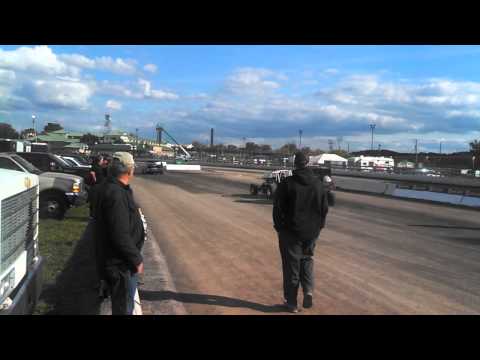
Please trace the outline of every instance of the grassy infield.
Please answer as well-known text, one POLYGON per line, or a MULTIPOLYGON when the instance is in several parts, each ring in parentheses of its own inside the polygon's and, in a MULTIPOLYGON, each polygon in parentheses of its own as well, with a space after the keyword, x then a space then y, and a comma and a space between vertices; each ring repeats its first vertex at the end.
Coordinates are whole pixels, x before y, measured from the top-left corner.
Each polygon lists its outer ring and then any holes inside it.
MULTIPOLYGON (((43 276, 44 289, 48 286, 55 286, 56 277, 61 273, 67 261, 71 255, 87 224, 89 211, 87 204, 81 207, 68 210, 65 219, 61 221, 48 219, 41 219, 39 226, 39 244, 40 254, 44 257, 45 261, 43 276)), ((53 305, 40 300, 33 314, 42 315, 47 313, 53 309, 53 305)))

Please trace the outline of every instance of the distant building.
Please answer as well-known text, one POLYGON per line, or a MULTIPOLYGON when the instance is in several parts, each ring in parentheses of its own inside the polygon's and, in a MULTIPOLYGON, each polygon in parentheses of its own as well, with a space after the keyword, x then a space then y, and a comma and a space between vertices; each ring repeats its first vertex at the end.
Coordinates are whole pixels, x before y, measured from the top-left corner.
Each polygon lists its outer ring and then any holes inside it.
POLYGON ((103 142, 106 143, 113 143, 121 141, 126 144, 134 143, 135 139, 130 137, 128 133, 123 131, 117 130, 111 130, 103 136, 103 142))
POLYGON ((49 132, 43 135, 37 135, 37 142, 47 143, 50 151, 54 152, 66 150, 69 151, 83 153, 88 150, 88 146, 80 142, 80 139, 83 134, 75 133, 70 134, 63 130, 56 130, 58 131, 49 132))

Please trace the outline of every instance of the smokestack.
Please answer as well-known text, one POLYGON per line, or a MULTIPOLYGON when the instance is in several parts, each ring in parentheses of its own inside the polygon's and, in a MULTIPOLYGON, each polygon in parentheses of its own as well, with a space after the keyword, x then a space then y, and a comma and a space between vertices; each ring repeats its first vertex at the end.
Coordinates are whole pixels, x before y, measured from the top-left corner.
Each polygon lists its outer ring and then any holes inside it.
POLYGON ((214 130, 215 129, 211 128, 211 136, 210 143, 210 147, 213 147, 214 141, 214 130))

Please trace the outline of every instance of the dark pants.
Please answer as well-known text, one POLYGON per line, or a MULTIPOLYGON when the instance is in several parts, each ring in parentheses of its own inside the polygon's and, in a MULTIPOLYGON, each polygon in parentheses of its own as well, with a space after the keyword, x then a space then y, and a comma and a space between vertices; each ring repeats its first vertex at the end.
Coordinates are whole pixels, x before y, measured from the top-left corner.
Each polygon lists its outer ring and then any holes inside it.
POLYGON ((304 249, 303 243, 292 234, 285 231, 279 232, 279 244, 282 262, 283 278, 283 285, 284 297, 289 305, 297 306, 298 289, 301 283, 304 294, 313 293, 314 285, 314 264, 313 253, 315 245, 315 240, 312 244, 309 249, 304 249), (309 256, 304 254, 309 252, 309 256))
POLYGON ((107 282, 109 286, 112 308, 112 315, 132 315, 134 308, 134 298, 137 287, 137 274, 132 274, 129 270, 124 271, 117 268, 112 268, 107 270, 107 282))

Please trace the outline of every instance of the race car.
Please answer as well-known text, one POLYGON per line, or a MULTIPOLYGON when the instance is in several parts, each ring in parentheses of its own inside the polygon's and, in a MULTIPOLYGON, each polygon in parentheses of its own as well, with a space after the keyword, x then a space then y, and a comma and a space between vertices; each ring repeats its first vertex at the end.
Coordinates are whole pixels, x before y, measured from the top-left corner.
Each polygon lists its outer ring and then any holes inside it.
POLYGON ((142 169, 142 174, 163 174, 163 163, 160 161, 156 161, 154 162, 148 162, 142 169))
MULTIPOLYGON (((279 183, 285 178, 292 175, 292 170, 287 170, 283 169, 273 171, 267 174, 263 177, 264 181, 260 185, 254 184, 250 184, 250 194, 255 195, 262 194, 268 199, 272 199, 279 183)), ((334 206, 336 201, 335 195, 333 192, 335 185, 331 176, 331 170, 330 168, 315 166, 311 166, 310 168, 316 176, 318 176, 322 180, 324 187, 327 192, 327 197, 329 206, 334 206)))

